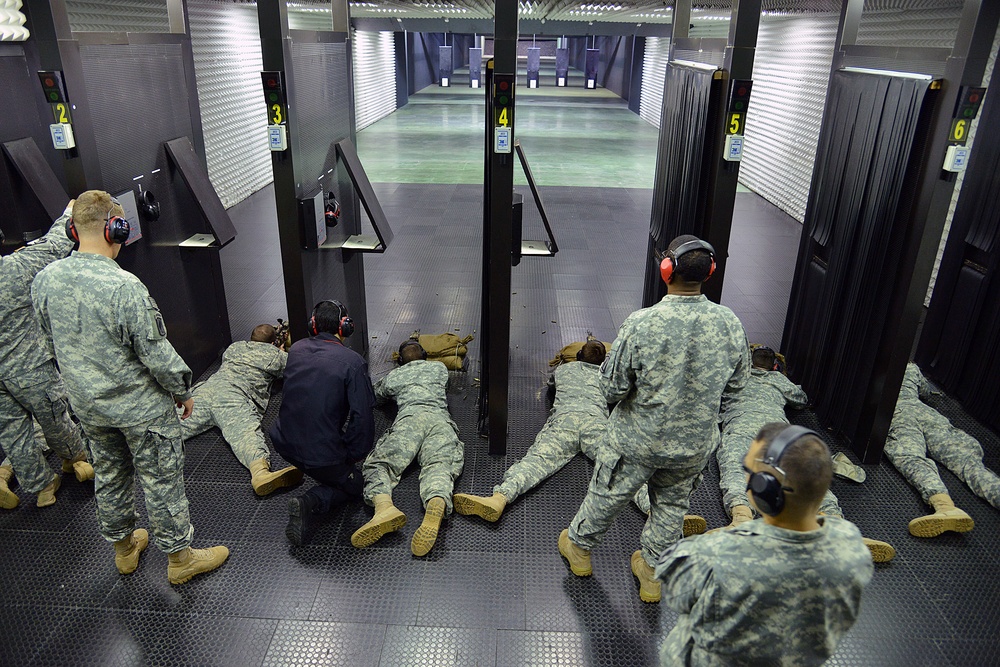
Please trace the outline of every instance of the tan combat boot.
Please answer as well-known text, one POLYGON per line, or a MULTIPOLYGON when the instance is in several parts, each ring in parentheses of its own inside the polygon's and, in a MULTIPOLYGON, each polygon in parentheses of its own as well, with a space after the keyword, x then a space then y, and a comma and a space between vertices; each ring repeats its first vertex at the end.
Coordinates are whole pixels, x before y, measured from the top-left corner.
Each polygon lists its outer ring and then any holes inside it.
POLYGON ((19 503, 19 497, 10 490, 9 485, 13 475, 13 468, 9 465, 0 466, 0 508, 7 509, 13 509, 17 507, 19 503))
POLYGON ((707 526, 706 520, 701 515, 685 515, 684 517, 682 530, 684 538, 692 535, 705 533, 707 526))
POLYGON ((206 549, 195 549, 188 547, 182 550, 168 555, 168 579, 171 584, 182 584, 199 574, 211 571, 221 566, 229 556, 229 549, 224 546, 217 546, 206 549))
POLYGON ((95 475, 93 467, 87 460, 85 452, 81 452, 72 459, 62 459, 62 471, 65 473, 74 473, 78 482, 83 482, 93 480, 95 475))
POLYGON ((119 572, 124 575, 132 574, 137 568, 141 554, 147 547, 149 540, 148 532, 144 529, 139 529, 135 530, 127 537, 114 543, 115 551, 115 563, 119 572))
POLYGON ((377 494, 372 499, 375 510, 374 517, 351 535, 351 544, 358 548, 364 548, 373 544, 385 535, 398 530, 406 524, 406 515, 392 504, 391 494, 377 494))
POLYGON ((832 457, 833 470, 833 474, 838 477, 860 483, 866 482, 866 472, 862 467, 855 465, 843 452, 839 452, 832 457))
POLYGON ((411 542, 411 552, 416 556, 425 556, 435 544, 446 509, 446 504, 444 499, 440 497, 433 497, 427 504, 423 521, 414 533, 411 542))
POLYGON ((259 459, 250 463, 251 483, 255 493, 259 496, 266 496, 280 488, 289 487, 299 484, 302 480, 303 474, 301 470, 291 466, 278 471, 270 471, 268 459, 259 459))
POLYGON ((38 494, 36 504, 39 508, 53 505, 56 501, 55 493, 60 488, 61 482, 61 478, 57 473, 51 482, 38 494))
POLYGON ((642 555, 641 550, 637 550, 632 554, 631 561, 631 567, 632 573, 636 576, 640 583, 639 596, 641 601, 649 603, 658 603, 661 598, 661 582, 654 577, 654 569, 648 565, 642 555))
POLYGON ((568 529, 564 529, 560 534, 558 540, 558 546, 560 554, 568 561, 571 570, 574 575, 581 577, 591 576, 593 572, 592 569, 590 550, 580 547, 571 541, 568 534, 568 529))
POLYGON ((974 520, 964 511, 956 507, 948 494, 943 493, 930 496, 929 503, 935 508, 935 514, 919 517, 910 521, 908 527, 911 534, 918 537, 935 537, 946 531, 952 531, 962 533, 971 531, 974 527, 974 520))
POLYGON ((731 514, 732 518, 730 524, 713 529, 707 532, 711 533, 735 527, 739 525, 753 520, 753 513, 750 507, 743 505, 736 505, 731 508, 731 514))
POLYGON ((458 493, 453 495, 454 510, 458 513, 464 515, 475 515, 491 522, 496 522, 500 517, 508 501, 502 493, 494 493, 491 497, 477 496, 468 494, 458 493))
POLYGON ((863 541, 865 545, 871 553, 873 562, 878 563, 883 563, 892 560, 896 554, 895 550, 891 545, 886 542, 871 539, 862 537, 863 541))

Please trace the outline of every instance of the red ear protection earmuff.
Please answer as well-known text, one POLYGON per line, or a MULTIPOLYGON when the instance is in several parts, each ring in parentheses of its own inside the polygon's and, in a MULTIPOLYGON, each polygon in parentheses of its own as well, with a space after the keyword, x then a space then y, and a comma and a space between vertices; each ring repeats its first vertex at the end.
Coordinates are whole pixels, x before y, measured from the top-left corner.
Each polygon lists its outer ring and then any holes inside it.
POLYGON ((695 250, 706 250, 711 256, 712 264, 708 276, 704 279, 707 281, 715 271, 716 267, 715 252, 712 245, 700 239, 695 239, 681 244, 671 253, 668 252, 667 256, 661 261, 660 266, 661 277, 665 283, 669 284, 677 267, 677 263, 680 257, 688 252, 695 250))
POLYGON ((340 204, 331 192, 328 197, 325 207, 325 222, 328 227, 333 227, 337 225, 341 214, 341 208, 340 204))
POLYGON ((339 311, 339 318, 338 333, 341 338, 346 338, 353 334, 355 330, 355 325, 346 308, 341 302, 334 300, 325 300, 317 303, 312 312, 308 325, 309 332, 313 335, 318 335, 316 323, 316 312, 320 305, 327 303, 335 305, 339 311))
MULTIPOLYGON (((111 197, 112 207, 105 218, 104 237, 108 243, 117 244, 124 244, 128 239, 131 231, 129 222, 123 217, 112 215, 115 207, 121 208, 120 204, 116 198, 111 197)), ((66 236, 76 243, 80 242, 79 235, 71 216, 66 223, 66 236)))

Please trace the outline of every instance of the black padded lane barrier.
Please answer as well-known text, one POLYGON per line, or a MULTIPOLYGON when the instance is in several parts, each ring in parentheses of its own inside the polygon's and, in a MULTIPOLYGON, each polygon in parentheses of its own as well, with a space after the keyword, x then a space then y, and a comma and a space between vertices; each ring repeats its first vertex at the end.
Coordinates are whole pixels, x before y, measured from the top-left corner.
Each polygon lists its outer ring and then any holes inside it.
POLYGON ((887 318, 907 233, 907 214, 916 184, 909 176, 916 144, 927 132, 927 111, 932 103, 929 78, 838 71, 832 76, 828 100, 785 327, 783 350, 790 360, 790 373, 815 402, 819 418, 853 440, 863 452, 871 429, 873 392, 873 364, 865 360, 879 345, 889 323, 887 318))

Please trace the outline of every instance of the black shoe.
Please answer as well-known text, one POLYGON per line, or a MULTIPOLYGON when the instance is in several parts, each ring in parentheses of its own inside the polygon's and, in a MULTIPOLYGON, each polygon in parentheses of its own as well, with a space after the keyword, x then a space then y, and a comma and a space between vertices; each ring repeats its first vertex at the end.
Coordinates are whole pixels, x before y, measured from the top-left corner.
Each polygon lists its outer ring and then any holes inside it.
POLYGON ((308 543, 311 536, 312 512, 314 505, 313 499, 306 495, 288 499, 289 522, 286 527, 286 535, 290 542, 298 547, 308 543))

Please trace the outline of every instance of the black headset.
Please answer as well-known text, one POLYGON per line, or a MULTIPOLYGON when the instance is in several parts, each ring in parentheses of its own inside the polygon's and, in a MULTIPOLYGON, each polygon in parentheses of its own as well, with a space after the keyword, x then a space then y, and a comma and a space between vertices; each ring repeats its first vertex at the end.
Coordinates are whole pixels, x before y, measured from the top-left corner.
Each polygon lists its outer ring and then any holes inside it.
MULTIPOLYGON (((116 197, 111 197, 112 207, 105 218, 104 235, 105 240, 109 243, 116 244, 124 244, 129 237, 131 231, 129 222, 123 217, 112 215, 115 207, 122 208, 116 197)), ((70 216, 66 223, 66 236, 76 243, 80 242, 79 235, 76 229, 72 216, 70 216)))
POLYGON ((355 330, 355 325, 353 320, 349 315, 347 309, 341 302, 334 300, 325 300, 315 304, 308 323, 308 330, 314 336, 319 334, 316 324, 316 314, 319 307, 324 304, 332 304, 338 308, 339 312, 339 316, 338 333, 341 338, 346 338, 353 334, 355 330))
POLYGON ((782 482, 772 473, 764 471, 751 473, 747 485, 747 490, 752 492, 754 503, 759 511, 770 516, 775 516, 781 513, 785 504, 785 492, 794 490, 783 485, 786 474, 779 466, 780 460, 787 447, 799 439, 811 435, 821 440, 823 439, 816 431, 800 426, 789 426, 783 430, 771 441, 761 462, 781 474, 782 482))
POLYGON ((405 348, 416 345, 421 350, 421 359, 426 360, 428 357, 426 350, 420 344, 418 340, 413 339, 409 339, 400 344, 398 351, 399 361, 400 365, 404 365, 403 356, 403 352, 405 348))
POLYGON ((660 264, 661 277, 665 283, 669 284, 678 266, 678 262, 681 256, 689 252, 696 250, 704 250, 708 252, 710 256, 712 264, 708 274, 705 279, 706 282, 714 272, 716 268, 715 251, 713 246, 707 242, 700 239, 694 239, 681 244, 671 252, 668 252, 660 264))
POLYGON ((341 214, 341 207, 333 193, 328 193, 324 208, 325 222, 328 227, 333 227, 337 225, 341 214))
POLYGON ((776 353, 773 349, 768 346, 764 345, 759 345, 751 351, 751 356, 758 351, 761 350, 771 353, 773 359, 772 368, 769 370, 776 371, 780 370, 779 361, 776 353))
POLYGON ((145 219, 150 222, 158 220, 160 216, 160 204, 156 199, 152 192, 144 189, 141 193, 141 210, 145 219))

